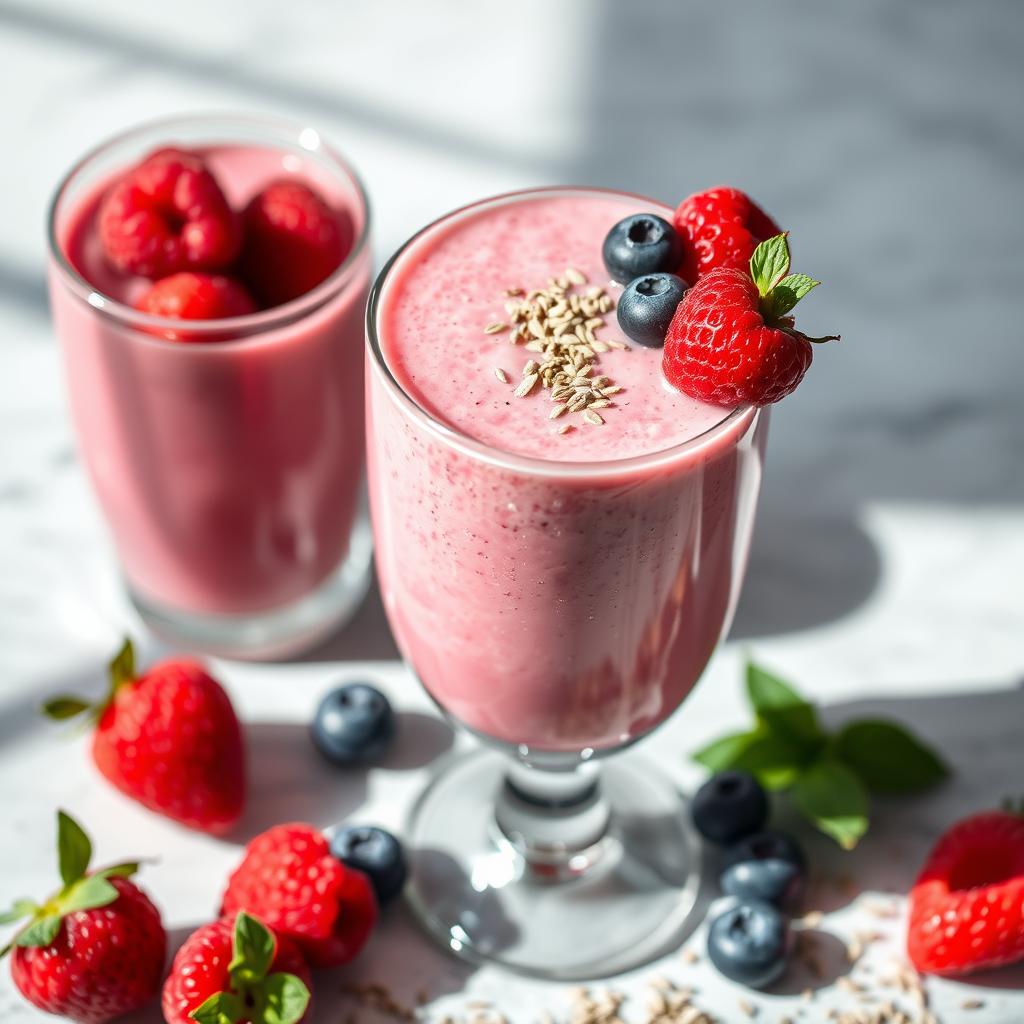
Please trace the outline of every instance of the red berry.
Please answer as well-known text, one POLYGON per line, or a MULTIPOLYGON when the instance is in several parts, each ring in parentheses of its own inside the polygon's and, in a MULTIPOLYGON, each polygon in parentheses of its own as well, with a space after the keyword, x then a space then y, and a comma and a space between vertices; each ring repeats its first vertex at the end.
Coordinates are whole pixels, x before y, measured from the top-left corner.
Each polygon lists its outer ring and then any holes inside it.
POLYGON ((12 979, 26 999, 40 1009, 83 1024, 101 1024, 144 1006, 157 995, 163 974, 166 951, 166 937, 158 909, 128 877, 136 865, 123 865, 88 874, 91 844, 78 825, 61 812, 59 818, 62 889, 41 906, 23 900, 5 920, 32 914, 32 920, 16 935, 11 964, 12 979))
POLYGON ((213 176, 197 156, 175 149, 162 149, 152 154, 120 179, 105 196, 99 211, 99 236, 107 259, 117 270, 156 279, 185 270, 217 270, 227 268, 237 256, 241 241, 238 220, 213 176))
MULTIPOLYGON (((242 1019, 249 1024, 277 1024, 281 1017, 270 1017, 259 1011, 264 980, 276 974, 290 975, 301 983, 308 995, 312 987, 311 972, 298 948, 284 936, 276 935, 255 918, 239 915, 243 922, 243 931, 239 934, 237 918, 224 918, 195 930, 179 949, 163 988, 162 1009, 166 1024, 194 1024, 191 1013, 217 993, 234 994, 248 1010, 242 1019), (262 937, 268 944, 262 956, 252 941, 252 935, 262 937), (239 956, 235 971, 230 970, 237 952, 239 956)), ((304 1021, 311 1011, 308 1000, 304 1008, 291 1015, 292 1022, 304 1021)))
POLYGON ((361 872, 348 868, 330 854, 329 842, 316 828, 305 824, 278 825, 250 841, 241 864, 230 877, 223 898, 222 913, 229 914, 244 910, 259 917, 277 932, 295 940, 312 966, 324 968, 348 963, 361 951, 377 920, 377 904, 369 881, 361 872))
POLYGON ((676 211, 674 222, 683 244, 684 258, 679 274, 692 285, 704 274, 716 268, 745 269, 757 245, 780 232, 780 228, 744 193, 738 189, 722 186, 692 195, 683 201, 676 211))
POLYGON ((314 191, 298 181, 283 178, 268 185, 250 201, 243 215, 245 239, 241 262, 246 282, 266 306, 279 305, 307 293, 333 273, 344 260, 352 246, 353 230, 350 218, 337 212, 314 191))
POLYGON ((111 693, 96 710, 74 698, 56 698, 43 708, 51 717, 64 718, 90 709, 99 717, 91 746, 94 760, 101 773, 117 788, 146 807, 190 827, 215 834, 225 833, 238 822, 244 807, 246 786, 244 745, 241 729, 227 693, 196 661, 168 660, 136 677, 132 645, 128 641, 111 666, 111 693))
POLYGON ((248 315, 256 311, 256 305, 244 287, 239 283, 225 276, 191 272, 180 272, 155 282, 136 303, 136 308, 150 315, 191 320, 207 320, 248 315))
POLYGON ((778 401, 796 388, 813 360, 811 341, 795 329, 792 317, 787 315, 799 299, 818 283, 803 275, 788 275, 789 253, 785 235, 780 235, 759 246, 751 260, 752 270, 716 269, 706 272, 681 300, 667 331, 663 357, 663 372, 670 383, 685 394, 702 401, 729 407, 745 403, 764 405, 778 401))
POLYGON ((1004 812, 985 812, 957 823, 939 839, 911 891, 907 944, 909 958, 919 971, 942 974, 959 974, 1024 960, 1024 818, 1004 812))

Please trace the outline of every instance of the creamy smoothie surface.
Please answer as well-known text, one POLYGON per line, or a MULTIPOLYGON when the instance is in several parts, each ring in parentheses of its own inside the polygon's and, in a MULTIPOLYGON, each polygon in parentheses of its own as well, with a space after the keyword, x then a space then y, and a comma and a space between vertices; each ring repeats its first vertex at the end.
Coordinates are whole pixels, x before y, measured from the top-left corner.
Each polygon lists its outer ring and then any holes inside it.
POLYGON ((722 421, 730 410, 695 401, 667 385, 661 371, 662 350, 630 343, 616 323, 614 308, 600 315, 605 324, 593 328, 596 339, 617 347, 595 354, 591 377, 606 376, 608 388, 619 388, 599 410, 601 424, 590 423, 578 412, 551 419, 551 393, 538 383, 525 398, 514 395, 528 360, 542 361, 544 356, 527 350, 525 340, 510 344, 510 328, 484 333, 488 324, 510 324, 508 291, 529 294, 572 268, 582 273, 586 283, 570 284, 569 293, 585 297, 590 289, 601 288, 616 302, 623 289, 609 279, 601 259, 602 242, 614 223, 634 213, 654 212, 671 220, 671 211, 621 194, 549 193, 469 213, 427 231, 405 250, 392 272, 391 284, 381 300, 378 323, 383 356, 404 390, 432 416, 465 435, 506 452, 559 461, 597 461, 628 458, 661 451, 698 436, 722 421))

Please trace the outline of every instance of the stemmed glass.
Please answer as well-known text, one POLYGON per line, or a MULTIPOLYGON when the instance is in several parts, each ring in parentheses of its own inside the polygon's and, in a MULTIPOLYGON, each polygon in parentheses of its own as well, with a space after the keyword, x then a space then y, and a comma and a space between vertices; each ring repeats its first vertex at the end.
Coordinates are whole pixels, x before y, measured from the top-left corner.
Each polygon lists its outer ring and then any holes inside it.
MULTIPOLYGON (((408 827, 411 903, 429 930, 458 954, 545 978, 574 979, 621 972, 667 950, 684 929, 695 902, 699 879, 699 850, 681 794, 662 772, 632 751, 616 758, 672 714, 696 683, 728 625, 741 585, 762 472, 768 414, 746 406, 727 413, 711 429, 679 445, 643 456, 600 462, 561 462, 523 456, 490 447, 445 425, 406 392, 388 361, 389 301, 413 252, 482 210, 535 197, 535 190, 490 199, 453 212, 414 236, 386 265, 372 289, 367 313, 369 478, 378 570, 387 614, 405 658, 444 713, 482 741, 480 749, 443 767, 416 803, 408 827)), ((586 190, 542 190, 545 196, 586 194, 586 190)))

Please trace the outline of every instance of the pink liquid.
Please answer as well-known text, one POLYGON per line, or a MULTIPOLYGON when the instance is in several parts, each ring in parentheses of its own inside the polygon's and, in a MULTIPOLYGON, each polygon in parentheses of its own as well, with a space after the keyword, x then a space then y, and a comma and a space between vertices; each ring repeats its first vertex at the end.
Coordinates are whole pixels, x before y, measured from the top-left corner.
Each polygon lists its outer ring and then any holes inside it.
MULTIPOLYGON (((141 597, 164 608, 232 615, 274 609, 309 593, 341 564, 356 514, 363 470, 362 318, 369 278, 369 252, 364 248, 348 269, 344 285, 313 311, 247 336, 232 337, 228 320, 225 340, 188 344, 161 339, 98 311, 68 287, 56 265, 50 267, 53 315, 64 352, 72 410, 83 455, 109 523, 128 582, 141 597)), ((202 151, 234 207, 239 208, 268 181, 287 174, 307 181, 352 220, 358 237, 364 215, 351 190, 313 161, 274 149, 225 145, 202 151)), ((77 200, 58 226, 58 242, 67 260, 99 292, 131 305, 147 283, 120 276, 106 265, 99 246, 94 217, 109 180, 77 200)))
MULTIPOLYGON (((378 565, 387 610, 404 653, 433 697, 466 726, 502 742, 554 751, 613 748, 641 736, 673 713, 700 676, 730 617, 742 575, 760 480, 766 417, 698 404, 663 384, 660 351, 634 347, 601 355, 599 370, 624 387, 601 426, 582 425, 560 437, 545 394, 516 399, 492 372, 501 365, 514 383, 528 354, 500 335, 483 336, 482 325, 505 318, 502 294, 507 287, 536 288, 571 265, 618 297, 601 266, 600 245, 610 225, 631 212, 669 212, 633 197, 583 192, 518 198, 450 219, 413 242, 393 268, 380 300, 376 324, 383 358, 405 394, 454 433, 445 433, 398 395, 372 360, 369 383, 371 447, 370 476, 378 565)), ((612 313, 598 337, 624 340, 612 313)))

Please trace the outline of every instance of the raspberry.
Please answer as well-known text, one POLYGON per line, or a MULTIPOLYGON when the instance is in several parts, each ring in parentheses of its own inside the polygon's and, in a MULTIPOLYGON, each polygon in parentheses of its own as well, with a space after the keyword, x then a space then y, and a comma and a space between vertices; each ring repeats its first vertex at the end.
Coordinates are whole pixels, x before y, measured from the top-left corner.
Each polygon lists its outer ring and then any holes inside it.
POLYGON ((98 222, 100 239, 107 261, 121 272, 157 279, 185 270, 214 271, 228 267, 237 256, 241 241, 238 221, 217 182, 198 157, 174 148, 156 151, 116 183, 101 203, 98 222))
POLYGON ((191 272, 181 272, 157 281, 142 296, 135 305, 140 311, 156 316, 193 320, 206 320, 242 316, 255 312, 257 307, 242 285, 228 277, 191 272))
POLYGON ((702 401, 731 407, 744 403, 763 405, 778 401, 796 388, 812 362, 812 341, 826 341, 832 338, 811 339, 796 330, 789 312, 799 299, 818 283, 803 275, 788 275, 789 252, 785 234, 777 236, 757 248, 748 271, 720 268, 706 272, 682 299, 668 328, 663 356, 663 372, 670 383, 683 393, 702 401))
POLYGON ((911 891, 907 944, 909 959, 923 973, 958 974, 1011 963, 1024 959, 1024 818, 1004 812, 985 812, 957 823, 939 839, 911 891))
POLYGON ((683 201, 676 211, 674 223, 683 243, 684 259, 679 273, 691 286, 704 274, 716 268, 745 269, 758 244, 780 233, 780 228, 744 193, 738 189, 722 186, 692 195, 683 201))
POLYGON ((349 962, 361 951, 377 920, 377 904, 368 878, 359 871, 346 867, 331 855, 328 841, 316 828, 305 824, 278 825, 251 840, 241 863, 230 877, 223 898, 222 913, 229 914, 244 910, 259 917, 278 933, 289 937, 301 948, 309 963, 316 967, 338 966, 349 962))
POLYGON ((267 306, 279 305, 309 292, 328 277, 340 266, 353 244, 353 230, 350 218, 335 211, 314 191, 302 183, 288 179, 281 179, 268 185, 250 201, 243 215, 245 240, 241 262, 245 279, 256 296, 267 306))

